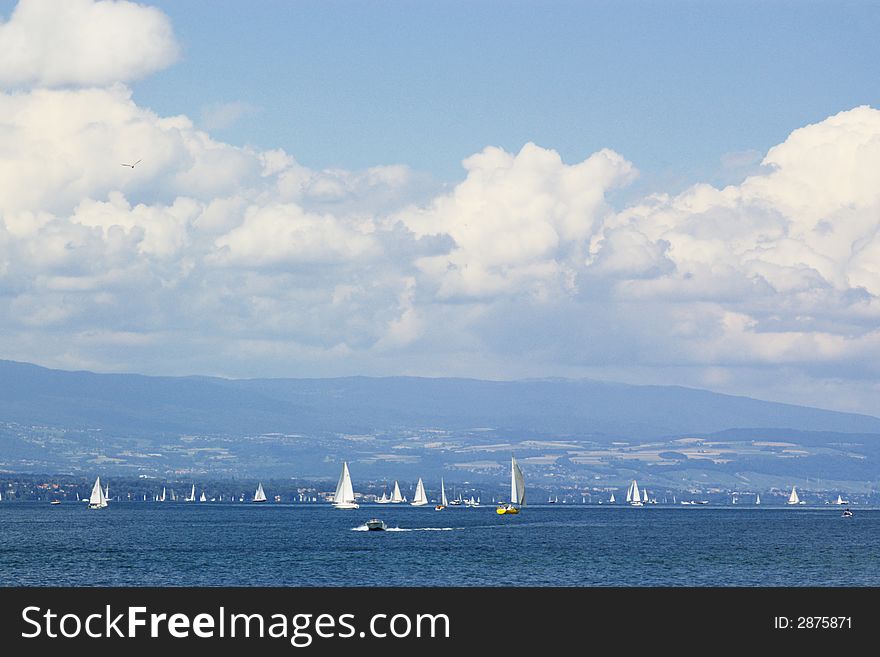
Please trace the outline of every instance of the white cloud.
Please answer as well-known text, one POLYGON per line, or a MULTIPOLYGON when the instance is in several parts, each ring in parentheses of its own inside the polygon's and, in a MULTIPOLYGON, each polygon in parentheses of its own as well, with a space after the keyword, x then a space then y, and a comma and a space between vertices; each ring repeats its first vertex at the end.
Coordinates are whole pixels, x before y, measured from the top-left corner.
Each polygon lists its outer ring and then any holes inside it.
POLYGON ((234 101, 222 103, 213 103, 202 107, 200 124, 206 131, 221 130, 231 127, 242 117, 256 112, 257 108, 251 104, 241 101, 234 101))
POLYGON ((20 0, 9 19, 0 24, 0 86, 17 87, 34 85, 48 87, 75 85, 101 85, 137 79, 168 66, 177 59, 179 50, 169 19, 160 10, 131 2, 102 0, 20 0))
POLYGON ((216 139, 185 116, 162 116, 138 106, 120 81, 153 69, 176 47, 164 16, 137 4, 77 2, 51 5, 72 13, 66 27, 45 17, 47 3, 24 2, 0 29, 0 55, 26 29, 29 43, 45 43, 62 26, 73 32, 115 20, 167 26, 164 39, 134 43, 146 69, 119 62, 91 67, 89 56, 67 69, 52 63, 53 54, 24 49, 13 81, 1 55, 0 80, 18 85, 106 84, 101 88, 32 89, 0 94, 0 327, 4 340, 0 356, 54 365, 178 374, 274 375, 411 374, 510 377, 560 375, 610 377, 639 382, 709 385, 733 392, 845 406, 880 412, 856 383, 866 380, 873 391, 880 371, 880 204, 880 111, 862 106, 796 130, 757 162, 752 154, 729 156, 729 164, 752 173, 738 184, 719 188, 700 183, 676 195, 656 194, 621 209, 608 205, 607 194, 635 178, 635 167, 618 153, 605 149, 568 164, 555 151, 530 143, 514 154, 492 146, 464 160, 465 180, 449 187, 400 165, 379 165, 360 171, 308 169, 285 151, 235 147, 216 139), (119 163, 141 159, 134 170, 119 163))

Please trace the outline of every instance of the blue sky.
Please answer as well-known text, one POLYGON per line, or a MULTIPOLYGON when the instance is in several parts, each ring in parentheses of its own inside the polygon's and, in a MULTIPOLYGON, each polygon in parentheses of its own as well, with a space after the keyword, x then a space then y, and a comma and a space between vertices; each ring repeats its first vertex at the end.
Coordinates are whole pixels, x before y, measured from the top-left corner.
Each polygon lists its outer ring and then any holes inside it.
POLYGON ((880 414, 880 44, 880 5, 868 2, 386 2, 178 0, 138 3, 95 0, 0 0, 0 357, 67 369, 240 377, 375 375, 461 376, 498 379, 564 376, 698 387, 774 400, 880 414))
POLYGON ((217 134, 232 143, 284 148, 306 166, 358 168, 399 162, 449 181, 463 178, 460 160, 490 144, 515 151, 528 141, 559 151, 565 161, 578 161, 605 146, 624 154, 657 185, 726 178, 720 158, 728 152, 764 151, 798 127, 859 104, 879 104, 880 7, 870 2, 390 2, 177 0, 153 3, 170 16, 184 51, 180 63, 133 85, 137 101, 166 115, 181 112, 198 118, 206 105, 239 101, 254 109, 217 134))

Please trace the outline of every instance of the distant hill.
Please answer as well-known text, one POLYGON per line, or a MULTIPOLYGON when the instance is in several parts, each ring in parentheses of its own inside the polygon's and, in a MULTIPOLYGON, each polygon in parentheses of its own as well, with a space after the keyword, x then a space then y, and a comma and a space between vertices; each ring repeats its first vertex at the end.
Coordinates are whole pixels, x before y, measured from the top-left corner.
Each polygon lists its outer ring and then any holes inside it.
POLYGON ((600 439, 650 439, 669 435, 704 434, 749 427, 852 433, 880 433, 880 418, 777 403, 675 386, 640 386, 585 380, 488 381, 468 379, 396 377, 381 378, 281 379, 232 380, 204 377, 153 377, 130 374, 102 374, 54 370, 20 362, 0 361, 0 422, 104 430, 132 436, 187 433, 235 435, 245 433, 362 433, 424 427, 463 430, 485 427, 500 431, 600 439))

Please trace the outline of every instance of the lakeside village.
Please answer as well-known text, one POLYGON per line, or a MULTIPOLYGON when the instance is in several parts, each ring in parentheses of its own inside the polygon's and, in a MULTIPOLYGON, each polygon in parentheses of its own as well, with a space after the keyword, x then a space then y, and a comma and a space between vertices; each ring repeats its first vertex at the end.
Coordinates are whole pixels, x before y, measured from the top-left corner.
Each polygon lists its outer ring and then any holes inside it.
MULTIPOLYGON (((170 478, 164 481, 142 475, 135 478, 125 476, 102 478, 109 501, 138 503, 151 502, 249 503, 256 501, 285 504, 332 504, 337 483, 333 480, 308 481, 269 479, 199 479, 170 478)), ((674 490, 663 487, 653 490, 649 480, 635 486, 636 495, 643 505, 767 505, 827 505, 842 504, 865 505, 880 504, 880 494, 874 491, 857 494, 828 490, 814 490, 797 488, 757 490, 732 490, 712 487, 674 490)), ((95 482, 78 476, 0 473, 0 503, 32 502, 57 503, 87 502, 95 482)), ((634 502, 633 481, 622 481, 620 486, 582 487, 572 485, 563 487, 529 486, 528 505, 556 504, 563 505, 623 505, 634 502)), ((500 478, 496 486, 479 483, 445 481, 445 492, 452 505, 469 507, 494 505, 508 499, 509 483, 500 478)), ((354 499, 360 503, 375 503, 398 495, 397 501, 406 502, 414 499, 418 482, 383 480, 355 483, 354 499)), ((424 484, 429 502, 440 501, 440 477, 436 482, 428 480, 424 484)))

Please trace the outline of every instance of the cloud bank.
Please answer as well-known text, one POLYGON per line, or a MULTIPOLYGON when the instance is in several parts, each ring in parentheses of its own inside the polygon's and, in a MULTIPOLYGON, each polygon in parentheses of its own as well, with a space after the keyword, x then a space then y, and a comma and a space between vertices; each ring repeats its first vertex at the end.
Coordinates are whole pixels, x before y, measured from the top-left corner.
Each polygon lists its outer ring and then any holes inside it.
POLYGON ((323 376, 363 373, 491 377, 596 376, 639 382, 670 382, 880 414, 877 403, 880 299, 880 110, 860 106, 797 129, 763 155, 759 172, 723 189, 700 183, 679 194, 655 194, 625 208, 609 205, 608 194, 637 177, 636 167, 621 154, 605 149, 568 164, 554 151, 528 142, 516 153, 490 146, 464 160, 465 180, 447 187, 400 164, 358 171, 309 169, 283 150, 261 151, 220 142, 185 116, 161 116, 137 105, 126 82, 173 62, 178 50, 168 19, 157 10, 123 2, 52 2, 22 1, 0 31, 0 83, 18 88, 0 94, 0 319, 4 357, 58 366, 173 374, 204 373, 237 376, 323 376), (135 30, 125 55, 110 59, 127 31, 135 30), (67 43, 68 57, 60 57, 49 44, 67 43), (137 168, 119 166, 140 158, 137 168))
POLYGON ((11 87, 34 85, 53 87, 72 85, 101 85, 140 78, 166 67, 177 59, 179 51, 170 22, 159 10, 129 2, 78 0, 20 0, 8 21, 0 23, 0 86, 11 87))

